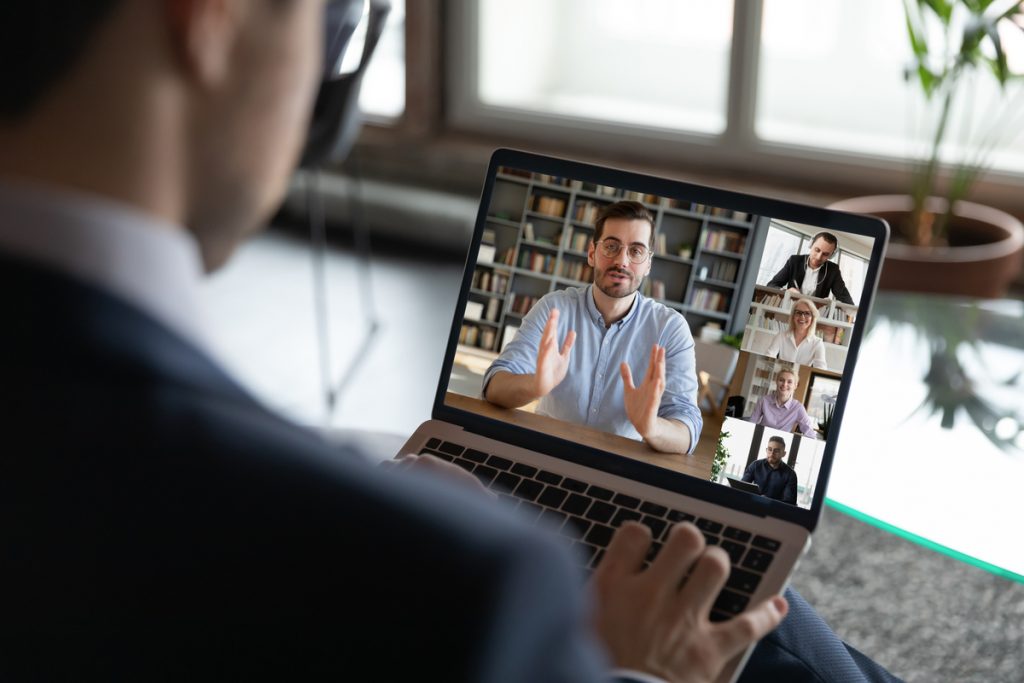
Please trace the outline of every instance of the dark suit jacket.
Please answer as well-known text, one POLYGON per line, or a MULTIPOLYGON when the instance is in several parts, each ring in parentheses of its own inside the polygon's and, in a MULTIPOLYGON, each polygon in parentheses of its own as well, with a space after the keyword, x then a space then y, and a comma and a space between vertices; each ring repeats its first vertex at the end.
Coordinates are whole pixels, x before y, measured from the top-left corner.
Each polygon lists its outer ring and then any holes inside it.
POLYGON ((113 297, 71 279, 0 255, 3 308, 1 413, 4 427, 0 487, 3 635, 0 680, 345 679, 471 681, 597 680, 602 677, 601 653, 583 635, 579 583, 562 550, 469 491, 421 477, 380 471, 264 410, 198 350, 144 314, 113 297))
MULTIPOLYGON (((818 272, 819 283, 814 292, 814 296, 820 298, 828 298, 830 291, 837 300, 849 304, 854 303, 842 277, 838 264, 828 261, 823 265, 824 273, 818 272)), ((789 258, 777 274, 768 282, 766 286, 786 289, 792 287, 800 290, 806 271, 806 255, 797 254, 789 258)))

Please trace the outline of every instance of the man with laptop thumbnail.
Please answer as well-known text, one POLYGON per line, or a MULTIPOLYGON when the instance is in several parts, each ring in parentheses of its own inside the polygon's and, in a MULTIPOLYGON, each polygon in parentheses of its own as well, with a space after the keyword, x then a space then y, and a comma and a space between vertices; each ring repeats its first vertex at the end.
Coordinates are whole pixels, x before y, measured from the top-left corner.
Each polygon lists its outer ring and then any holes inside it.
POLYGON ((518 408, 537 401, 536 413, 643 440, 654 450, 672 453, 690 453, 700 437, 702 418, 696 403, 697 384, 693 340, 684 318, 669 308, 637 292, 651 268, 654 217, 643 204, 633 201, 620 201, 603 207, 596 218, 594 235, 588 249, 588 262, 594 271, 593 285, 550 292, 540 299, 528 313, 514 339, 488 369, 483 381, 485 399, 506 408, 518 408), (643 372, 640 382, 634 382, 633 369, 643 372))

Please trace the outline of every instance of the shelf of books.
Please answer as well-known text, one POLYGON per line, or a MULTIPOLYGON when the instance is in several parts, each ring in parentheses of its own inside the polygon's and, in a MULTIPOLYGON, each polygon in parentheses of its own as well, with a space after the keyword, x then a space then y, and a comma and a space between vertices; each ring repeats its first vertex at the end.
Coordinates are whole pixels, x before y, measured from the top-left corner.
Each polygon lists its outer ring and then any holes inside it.
MULTIPOLYGON (((743 350, 764 353, 775 334, 788 328, 790 311, 795 296, 790 291, 758 285, 755 289, 744 334, 743 350)), ((830 298, 826 299, 800 296, 813 302, 819 313, 816 334, 824 341, 828 368, 844 368, 850 339, 849 334, 853 327, 858 310, 858 306, 842 303, 830 298)))
POLYGON ((495 183, 459 342, 483 353, 497 354, 516 332, 524 316, 541 296, 556 289, 590 284, 594 273, 586 258, 594 233, 594 222, 602 207, 625 198, 643 203, 655 216, 654 252, 651 271, 641 291, 683 314, 696 335, 704 323, 728 321, 738 303, 735 295, 745 271, 751 231, 759 218, 713 207, 564 178, 501 168, 495 183))

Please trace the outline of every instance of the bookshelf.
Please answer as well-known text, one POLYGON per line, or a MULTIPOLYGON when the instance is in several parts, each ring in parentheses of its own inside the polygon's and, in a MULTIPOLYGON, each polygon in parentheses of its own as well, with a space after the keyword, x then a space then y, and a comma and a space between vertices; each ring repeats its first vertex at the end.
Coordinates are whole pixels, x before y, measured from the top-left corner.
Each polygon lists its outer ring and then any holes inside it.
MULTIPOLYGON (((790 311, 793 301, 793 294, 787 290, 756 285, 744 334, 743 350, 763 354, 777 331, 788 328, 790 311)), ((817 335, 824 341, 828 368, 840 371, 844 368, 852 330, 858 311, 858 306, 842 303, 830 298, 825 299, 801 296, 801 298, 809 299, 818 309, 817 335)))
POLYGON ((590 284, 594 274, 587 262, 587 250, 593 237, 595 219, 602 207, 625 198, 643 203, 656 218, 651 272, 642 285, 641 292, 682 314, 696 335, 705 323, 716 322, 724 328, 742 304, 737 295, 747 268, 753 229, 762 218, 685 201, 503 167, 496 177, 459 342, 480 351, 497 354, 518 328, 523 316, 541 296, 553 290, 590 284))

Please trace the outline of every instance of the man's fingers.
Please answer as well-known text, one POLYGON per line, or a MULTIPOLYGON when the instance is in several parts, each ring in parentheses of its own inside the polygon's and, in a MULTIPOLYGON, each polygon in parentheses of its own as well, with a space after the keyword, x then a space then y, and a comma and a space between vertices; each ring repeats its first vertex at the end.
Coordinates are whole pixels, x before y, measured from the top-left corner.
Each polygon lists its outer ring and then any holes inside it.
POLYGON ((685 584, 677 596, 677 600, 681 608, 688 609, 705 618, 710 612, 713 604, 725 582, 730 570, 729 559, 726 553, 721 548, 710 547, 697 559, 685 584))
POLYGON ((569 330, 564 341, 561 351, 561 355, 564 357, 568 357, 568 355, 572 348, 576 338, 576 334, 574 330, 569 330))
POLYGON ((595 580, 602 581, 608 579, 614 581, 621 577, 636 574, 642 567, 651 542, 651 533, 648 527, 636 522, 627 522, 620 527, 611 540, 601 561, 595 572, 595 580))
POLYGON ((647 571, 652 581, 664 585, 668 590, 675 592, 678 588, 680 582, 694 562, 704 550, 705 546, 704 538, 694 525, 687 523, 682 523, 674 526, 669 533, 663 546, 647 571))
POLYGON ((718 643, 720 653, 727 659, 736 655, 752 643, 762 638, 776 628, 788 612, 788 603, 780 596, 775 596, 727 621, 715 625, 713 633, 718 643))
POLYGON ((620 372, 626 389, 631 391, 635 389, 630 368, 626 362, 622 362, 620 365, 620 372))
POLYGON ((496 494, 485 487, 477 477, 460 467, 428 454, 417 456, 405 456, 401 465, 408 466, 427 471, 436 472, 439 476, 458 481, 462 484, 472 489, 477 490, 489 497, 495 498, 496 494))
POLYGON ((656 367, 657 363, 659 346, 655 343, 652 347, 649 361, 643 382, 649 382, 655 375, 657 371, 656 367))

